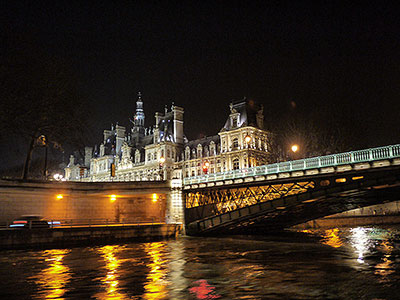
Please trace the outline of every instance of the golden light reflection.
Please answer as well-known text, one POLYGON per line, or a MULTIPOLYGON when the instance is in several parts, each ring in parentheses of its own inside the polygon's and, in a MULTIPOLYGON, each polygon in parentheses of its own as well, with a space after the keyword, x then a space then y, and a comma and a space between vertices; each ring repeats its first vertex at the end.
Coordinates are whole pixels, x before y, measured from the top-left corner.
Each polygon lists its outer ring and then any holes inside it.
POLYGON ((105 286, 105 292, 102 292, 95 295, 96 299, 116 299, 114 300, 123 299, 127 299, 127 295, 119 291, 119 282, 118 269, 121 263, 119 259, 116 256, 117 253, 123 249, 123 247, 118 245, 110 245, 99 248, 98 250, 101 254, 106 264, 105 268, 106 268, 107 272, 105 277, 100 280, 105 286))
POLYGON ((56 197, 56 199, 60 200, 63 199, 63 195, 62 194, 58 194, 56 197))
POLYGON ((37 275, 30 278, 34 279, 35 283, 42 287, 39 289, 42 291, 41 298, 48 299, 64 299, 63 297, 66 291, 65 287, 71 278, 71 274, 69 268, 63 264, 63 258, 71 251, 66 249, 55 249, 44 251, 43 255, 48 266, 44 269, 37 275))
POLYGON ((143 299, 155 300, 158 299, 166 299, 168 295, 166 276, 167 275, 166 262, 162 254, 165 253, 165 249, 166 245, 165 242, 157 242, 153 243, 147 243, 145 246, 145 250, 150 257, 150 261, 148 265, 150 269, 149 273, 147 277, 147 281, 144 286, 145 292, 143 299))
POLYGON ((381 245, 381 248, 384 253, 383 261, 375 266, 375 274, 377 275, 381 275, 385 280, 385 277, 395 272, 393 264, 394 264, 393 260, 389 259, 391 258, 391 254, 394 248, 393 245, 391 245, 389 241, 383 241, 381 245))
POLYGON ((110 202, 112 202, 116 201, 117 197, 116 195, 110 195, 110 202))
POLYGON ((343 246, 343 241, 340 239, 339 234, 339 230, 338 228, 334 228, 334 229, 325 230, 322 234, 322 239, 323 237, 322 243, 326 245, 328 245, 335 248, 339 248, 339 247, 343 246))

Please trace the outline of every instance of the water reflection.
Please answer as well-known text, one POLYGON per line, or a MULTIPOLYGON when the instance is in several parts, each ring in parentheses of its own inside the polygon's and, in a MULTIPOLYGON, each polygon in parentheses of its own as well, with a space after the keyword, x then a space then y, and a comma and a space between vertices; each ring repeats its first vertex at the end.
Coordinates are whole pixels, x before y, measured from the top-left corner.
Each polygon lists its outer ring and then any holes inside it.
POLYGON ((55 249, 53 250, 48 250, 43 252, 43 256, 48 264, 47 268, 43 269, 39 274, 31 277, 38 286, 41 291, 38 298, 53 299, 64 299, 63 297, 67 290, 65 288, 71 277, 70 269, 62 263, 64 258, 71 250, 63 249, 55 249))
POLYGON ((100 292, 94 296, 98 299, 125 299, 128 297, 119 290, 119 282, 118 269, 121 263, 120 262, 116 255, 119 252, 125 247, 114 244, 113 246, 105 246, 98 249, 98 252, 100 252, 106 264, 105 267, 107 271, 105 278, 102 278, 101 281, 105 286, 105 292, 100 292))
POLYGON ((147 281, 144 286, 145 290, 144 299, 165 299, 168 295, 166 275, 167 275, 167 271, 166 266, 167 262, 165 258, 166 244, 165 242, 156 242, 152 243, 145 243, 145 249, 151 261, 147 265, 150 269, 146 279, 147 281))
POLYGON ((3 284, 0 293, 4 299, 170 299, 178 300, 182 299, 397 299, 400 279, 400 230, 396 228, 342 228, 309 230, 310 238, 305 238, 305 234, 292 233, 276 237, 233 237, 201 238, 181 237, 175 240, 152 243, 137 243, 99 247, 73 248, 69 250, 31 251, 7 251, 0 258, 0 280, 3 284))
POLYGON ((181 293, 187 289, 189 283, 185 274, 185 265, 187 262, 187 258, 185 250, 185 245, 181 238, 180 240, 172 241, 168 244, 169 261, 168 266, 169 270, 170 286, 170 295, 171 299, 179 299, 182 297, 181 293))
POLYGON ((208 284, 207 280, 202 279, 195 282, 194 283, 195 286, 189 289, 191 293, 195 294, 197 300, 198 299, 203 300, 217 299, 221 297, 221 295, 215 294, 215 287, 214 287, 209 284, 208 284))
POLYGON ((357 261, 361 264, 365 263, 364 258, 365 256, 373 247, 374 246, 371 239, 368 237, 368 233, 372 230, 370 228, 356 227, 358 228, 354 228, 350 229, 350 240, 351 246, 355 249, 356 253, 358 256, 357 261))
POLYGON ((333 228, 335 229, 330 229, 326 230, 321 234, 322 238, 322 243, 328 245, 332 247, 337 248, 341 247, 343 244, 343 242, 339 236, 339 229, 337 228, 333 228))
POLYGON ((383 259, 382 257, 382 262, 376 265, 375 268, 375 274, 377 275, 381 275, 385 280, 388 275, 389 275, 395 272, 394 267, 394 262, 391 258, 391 254, 394 248, 392 244, 389 241, 385 240, 387 241, 382 241, 380 249, 384 254, 383 259))

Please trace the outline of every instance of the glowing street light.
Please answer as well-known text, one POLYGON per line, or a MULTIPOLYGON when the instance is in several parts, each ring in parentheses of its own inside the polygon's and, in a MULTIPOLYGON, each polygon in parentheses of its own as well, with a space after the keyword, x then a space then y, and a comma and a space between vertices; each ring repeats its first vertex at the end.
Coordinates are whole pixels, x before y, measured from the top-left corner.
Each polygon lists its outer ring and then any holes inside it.
POLYGON ((62 175, 58 173, 57 173, 53 175, 54 180, 59 181, 63 181, 63 175, 62 175))
POLYGON ((159 159, 159 171, 160 179, 163 180, 163 166, 165 162, 165 160, 164 156, 161 156, 159 159))
POLYGON ((208 173, 208 171, 210 164, 207 160, 206 162, 204 162, 202 169, 203 167, 203 173, 206 174, 208 173))
POLYGON ((291 146, 292 153, 293 152, 295 153, 299 150, 299 146, 295 144, 291 146))
POLYGON ((117 196, 113 194, 114 195, 110 195, 110 202, 115 202, 117 198, 117 196))
POLYGON ((152 202, 157 202, 158 198, 158 195, 155 193, 153 193, 152 196, 152 202))

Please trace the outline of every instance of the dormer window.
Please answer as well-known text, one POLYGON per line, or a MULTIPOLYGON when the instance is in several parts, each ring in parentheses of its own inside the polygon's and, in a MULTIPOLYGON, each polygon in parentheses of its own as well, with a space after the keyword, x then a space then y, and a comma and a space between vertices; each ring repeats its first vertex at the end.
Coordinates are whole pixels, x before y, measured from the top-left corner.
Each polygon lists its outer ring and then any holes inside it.
POLYGON ((237 127, 237 118, 238 117, 234 116, 232 118, 232 126, 233 128, 237 127))
POLYGON ((201 144, 200 143, 197 147, 197 158, 201 158, 202 156, 202 151, 203 149, 201 144))
POLYGON ((230 115, 231 123, 231 128, 235 128, 239 127, 239 118, 240 114, 236 112, 230 115))
POLYGON ((215 145, 214 141, 211 141, 210 144, 209 148, 210 150, 210 154, 211 156, 216 155, 215 149, 215 145))
POLYGON ((187 147, 185 149, 185 159, 188 160, 190 159, 190 149, 191 148, 187 147))

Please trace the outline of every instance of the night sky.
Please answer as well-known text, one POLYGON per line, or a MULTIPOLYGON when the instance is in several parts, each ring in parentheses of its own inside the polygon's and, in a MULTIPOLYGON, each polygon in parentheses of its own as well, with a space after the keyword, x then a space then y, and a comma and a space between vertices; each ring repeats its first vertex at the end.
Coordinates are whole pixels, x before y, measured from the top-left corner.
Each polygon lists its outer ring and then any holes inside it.
POLYGON ((267 122, 276 122, 291 109, 291 102, 296 103, 296 110, 306 112, 319 107, 339 107, 356 109, 361 113, 354 121, 354 131, 360 123, 367 124, 368 131, 363 133, 366 143, 371 146, 399 143, 400 81, 400 10, 381 1, 360 5, 330 1, 309 2, 303 1, 278 2, 186 1, 180 4, 170 1, 49 1, 8 1, 1 6, 1 31, 7 35, 23 33, 32 37, 48 53, 67 60, 79 83, 79 87, 93 111, 94 136, 99 144, 103 129, 109 129, 111 122, 126 125, 134 113, 137 92, 142 91, 147 125, 154 125, 154 111, 161 111, 173 101, 185 109, 185 134, 191 139, 204 135, 214 135, 221 129, 228 114, 228 106, 231 99, 251 98, 264 105, 267 122))

